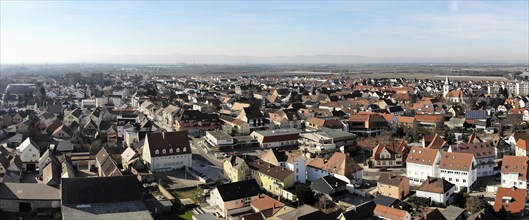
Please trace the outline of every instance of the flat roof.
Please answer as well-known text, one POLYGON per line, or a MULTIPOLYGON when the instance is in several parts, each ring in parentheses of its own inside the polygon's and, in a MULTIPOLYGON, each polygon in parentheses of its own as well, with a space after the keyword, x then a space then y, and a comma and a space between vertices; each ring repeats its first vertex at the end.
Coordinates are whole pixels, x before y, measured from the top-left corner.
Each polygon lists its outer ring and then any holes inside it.
POLYGON ((0 199, 19 200, 61 200, 60 192, 59 188, 57 188, 40 183, 0 183, 0 199))
POLYGON ((260 134, 264 136, 277 136, 284 135, 297 134, 301 133, 299 129, 291 128, 289 129, 285 129, 267 130, 259 130, 253 131, 253 132, 260 134))
POLYGON ((223 139, 221 140, 229 139, 233 139, 233 137, 228 134, 224 132, 218 131, 207 131, 207 133, 211 135, 217 139, 223 139))

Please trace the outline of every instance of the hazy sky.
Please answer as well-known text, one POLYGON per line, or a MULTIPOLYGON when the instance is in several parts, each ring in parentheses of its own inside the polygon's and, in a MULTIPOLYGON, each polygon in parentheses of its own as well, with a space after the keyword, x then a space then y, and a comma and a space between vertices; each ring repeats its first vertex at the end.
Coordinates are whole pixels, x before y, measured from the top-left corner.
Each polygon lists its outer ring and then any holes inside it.
POLYGON ((469 59, 500 62, 529 62, 529 1, 417 1, 385 2, 381 1, 289 2, 202 1, 198 2, 164 1, 157 2, 147 1, 128 2, 124 1, 74 1, 47 2, 29 1, 1 1, 0 6, 0 63, 25 62, 66 62, 81 61, 83 57, 99 55, 148 54, 168 54, 175 53, 188 54, 268 56, 313 55, 321 54, 340 55, 358 55, 380 57, 416 57, 469 59))

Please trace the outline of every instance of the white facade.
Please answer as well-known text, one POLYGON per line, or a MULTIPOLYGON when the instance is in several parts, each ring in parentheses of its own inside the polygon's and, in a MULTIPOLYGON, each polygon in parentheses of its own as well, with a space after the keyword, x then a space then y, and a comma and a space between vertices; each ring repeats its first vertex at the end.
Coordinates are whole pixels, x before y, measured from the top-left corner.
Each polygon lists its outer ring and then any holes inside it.
POLYGON ((284 167, 289 170, 293 171, 295 175, 295 180, 296 182, 305 183, 306 181, 306 175, 307 169, 305 160, 300 157, 297 157, 293 163, 285 162, 283 166, 284 167))
MULTIPOLYGON (((164 155, 164 152, 155 151, 155 155, 151 155, 149 146, 148 135, 145 139, 145 144, 143 147, 143 151, 142 158, 147 164, 150 170, 154 172, 157 171, 168 171, 185 167, 192 167, 192 153, 188 152, 183 154, 171 155, 164 155)), ((182 148, 185 149, 187 148, 182 148)))
POLYGON ((416 192, 416 196, 418 197, 425 198, 430 198, 432 202, 436 203, 437 204, 446 204, 451 194, 452 195, 455 191, 455 187, 452 187, 448 192, 444 193, 436 193, 424 191, 417 190, 416 192))
POLYGON ((527 180, 520 180, 519 177, 519 173, 517 172, 513 172, 507 174, 501 173, 501 186, 504 188, 512 188, 514 187, 526 189, 528 188, 527 185, 528 185, 527 180))
POLYGON ((30 138, 26 138, 26 140, 21 143, 17 148, 17 149, 20 153, 20 158, 23 163, 34 163, 39 161, 40 157, 40 152, 38 148, 30 141, 30 138))
MULTIPOLYGON (((335 177, 348 183, 349 184, 347 185, 352 184, 352 180, 345 176, 328 172, 328 171, 323 170, 309 166, 308 165, 306 169, 307 171, 307 180, 312 182, 325 176, 330 175, 335 177)), ((361 183, 363 178, 363 170, 353 173, 353 175, 355 179, 354 183, 357 184, 361 183)))
MULTIPOLYGON (((411 163, 408 162, 406 166, 406 174, 410 181, 410 185, 417 186, 421 185, 427 178, 428 177, 438 177, 438 168, 434 165, 426 165, 411 163)), ((440 154, 438 156, 440 159, 440 154)))
MULTIPOLYGON (((444 178, 444 179, 455 185, 456 191, 456 192, 460 192, 465 186, 467 189, 467 191, 470 191, 470 187, 473 185, 477 178, 477 169, 473 168, 475 169, 470 168, 468 171, 453 170, 447 169, 440 169, 439 177, 444 178)), ((475 164, 475 158, 472 163, 475 164)))

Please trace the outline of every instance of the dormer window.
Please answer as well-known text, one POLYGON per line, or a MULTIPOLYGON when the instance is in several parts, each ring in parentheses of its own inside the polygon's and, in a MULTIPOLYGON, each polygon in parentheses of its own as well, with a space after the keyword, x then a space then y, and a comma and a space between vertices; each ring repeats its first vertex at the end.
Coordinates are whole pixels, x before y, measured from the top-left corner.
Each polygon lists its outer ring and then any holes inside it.
POLYGON ((164 148, 162 151, 163 154, 166 154, 166 150, 164 148))
POLYGON ((180 153, 180 148, 176 148, 176 153, 180 153))
POLYGON ((172 154, 173 153, 173 149, 171 149, 173 148, 169 149, 169 153, 172 154))
POLYGON ((159 150, 155 150, 155 154, 158 155, 159 154, 159 150))
POLYGON ((187 150, 188 149, 184 147, 183 150, 183 152, 186 152, 187 150))

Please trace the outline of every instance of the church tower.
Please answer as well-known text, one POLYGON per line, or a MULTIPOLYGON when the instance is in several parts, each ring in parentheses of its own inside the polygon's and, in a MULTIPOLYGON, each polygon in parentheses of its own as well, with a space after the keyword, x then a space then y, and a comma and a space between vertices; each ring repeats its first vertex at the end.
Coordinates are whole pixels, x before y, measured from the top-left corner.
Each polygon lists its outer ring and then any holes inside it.
POLYGON ((447 75, 443 86, 443 97, 447 98, 446 97, 446 96, 449 92, 449 80, 447 75))

